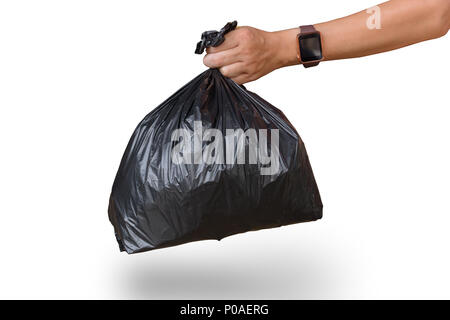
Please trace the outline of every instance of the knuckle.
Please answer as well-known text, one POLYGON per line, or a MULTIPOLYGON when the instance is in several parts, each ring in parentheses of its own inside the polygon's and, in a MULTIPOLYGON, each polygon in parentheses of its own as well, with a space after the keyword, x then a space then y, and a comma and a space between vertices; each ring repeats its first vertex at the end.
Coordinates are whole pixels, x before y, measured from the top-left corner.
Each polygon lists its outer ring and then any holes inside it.
POLYGON ((220 49, 221 46, 217 46, 219 47, 210 47, 206 48, 206 52, 209 53, 215 53, 221 50, 220 49))
POLYGON ((220 60, 218 56, 214 54, 207 54, 204 58, 204 64, 208 66, 209 67, 215 67, 219 65, 220 64, 220 60))
POLYGON ((247 60, 249 60, 251 56, 252 52, 251 48, 249 46, 245 45, 242 49, 241 52, 242 56, 247 60))
POLYGON ((210 57, 208 53, 207 56, 206 54, 203 58, 203 61, 204 65, 208 66, 209 68, 210 66, 210 57))
POLYGON ((261 76, 262 75, 258 72, 256 70, 255 72, 251 74, 250 73, 246 82, 249 82, 254 81, 260 78, 261 76))
POLYGON ((211 55, 210 58, 210 64, 213 66, 217 66, 218 64, 218 59, 216 55, 211 55))
POLYGON ((241 67, 240 74, 244 75, 248 73, 249 72, 249 68, 246 66, 244 65, 241 67))
POLYGON ((243 41, 247 41, 252 39, 253 35, 252 30, 248 27, 242 27, 238 29, 239 33, 239 39, 243 41))
POLYGON ((242 66, 242 70, 246 73, 251 73, 254 68, 254 64, 253 64, 248 61, 244 62, 242 66))
POLYGON ((237 81, 240 85, 241 84, 248 82, 248 78, 247 76, 243 76, 237 79, 239 80, 237 81))
POLYGON ((228 76, 229 74, 229 69, 226 67, 222 67, 218 70, 223 74, 221 75, 228 76))

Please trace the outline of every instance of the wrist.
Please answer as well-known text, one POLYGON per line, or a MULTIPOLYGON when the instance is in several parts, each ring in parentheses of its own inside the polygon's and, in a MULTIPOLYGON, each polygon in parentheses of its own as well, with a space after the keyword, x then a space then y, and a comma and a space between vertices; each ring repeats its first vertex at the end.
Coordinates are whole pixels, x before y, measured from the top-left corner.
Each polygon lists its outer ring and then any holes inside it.
POLYGON ((272 46, 274 50, 273 56, 276 61, 277 68, 300 64, 300 63, 297 57, 298 44, 297 39, 297 35, 299 32, 299 28, 294 28, 292 29, 278 31, 270 33, 273 42, 272 46))

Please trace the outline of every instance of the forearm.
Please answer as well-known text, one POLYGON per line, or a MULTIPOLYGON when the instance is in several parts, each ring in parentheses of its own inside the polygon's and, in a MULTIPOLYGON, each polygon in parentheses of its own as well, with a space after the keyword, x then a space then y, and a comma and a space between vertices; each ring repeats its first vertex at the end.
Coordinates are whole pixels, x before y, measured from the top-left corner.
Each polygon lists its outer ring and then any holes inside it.
MULTIPOLYGON (((392 0, 376 7, 374 12, 363 11, 346 17, 323 23, 315 24, 315 28, 320 31, 322 42, 322 53, 325 60, 332 60, 359 57, 392 50, 419 42, 439 37, 447 33, 450 26, 450 0, 392 0), (372 19, 377 12, 380 20, 372 19)), ((278 68, 300 63, 297 57, 298 53, 297 35, 300 29, 296 28, 274 32, 268 32, 250 27, 242 27, 225 35, 226 41, 219 46, 208 48, 208 53, 204 58, 204 64, 211 68, 219 68, 223 75, 230 78, 240 84, 255 80, 278 68)))
MULTIPOLYGON (((365 10, 349 16, 320 24, 315 24, 315 28, 321 32, 324 60, 332 60, 359 57, 387 51, 399 48, 419 42, 439 37, 447 33, 450 25, 450 0, 392 0, 377 6, 380 8, 381 28, 369 28, 367 21, 371 15, 365 10)), ((280 66, 292 65, 297 63, 296 43, 292 40, 298 32, 298 28, 273 33, 274 40, 279 49, 279 62, 280 66)))

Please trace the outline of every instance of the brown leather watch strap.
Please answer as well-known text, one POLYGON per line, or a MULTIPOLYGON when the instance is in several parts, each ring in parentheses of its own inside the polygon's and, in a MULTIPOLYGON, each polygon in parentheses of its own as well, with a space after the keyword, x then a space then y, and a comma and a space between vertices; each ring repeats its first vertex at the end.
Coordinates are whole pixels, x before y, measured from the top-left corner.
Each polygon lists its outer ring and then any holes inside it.
POLYGON ((299 27, 300 29, 300 33, 303 34, 313 33, 317 32, 317 31, 313 25, 304 25, 299 27))
POLYGON ((321 61, 318 61, 314 62, 307 62, 303 63, 303 65, 305 68, 314 67, 312 66, 317 66, 320 62, 321 61))
MULTIPOLYGON (((312 33, 316 33, 317 31, 313 25, 304 25, 299 27, 300 31, 300 34, 303 35, 312 33)), ((301 61, 300 55, 299 53, 299 58, 304 67, 307 68, 311 67, 316 66, 321 62, 319 61, 309 62, 305 62, 301 61)), ((300 51, 300 48, 299 49, 300 51)))
POLYGON ((314 67, 312 66, 317 66, 320 62, 321 61, 318 61, 314 62, 307 62, 303 63, 303 65, 305 68, 314 67))

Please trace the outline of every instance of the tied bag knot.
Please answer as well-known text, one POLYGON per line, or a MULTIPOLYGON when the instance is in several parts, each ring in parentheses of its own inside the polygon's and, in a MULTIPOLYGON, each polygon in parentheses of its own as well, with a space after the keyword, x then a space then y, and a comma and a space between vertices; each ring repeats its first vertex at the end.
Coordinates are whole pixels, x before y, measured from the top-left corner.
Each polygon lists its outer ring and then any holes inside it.
POLYGON ((229 32, 237 28, 237 21, 232 21, 234 22, 229 22, 219 31, 214 30, 202 32, 201 39, 197 44, 195 52, 197 54, 202 54, 206 48, 211 47, 216 47, 222 44, 225 40, 224 36, 229 32))

